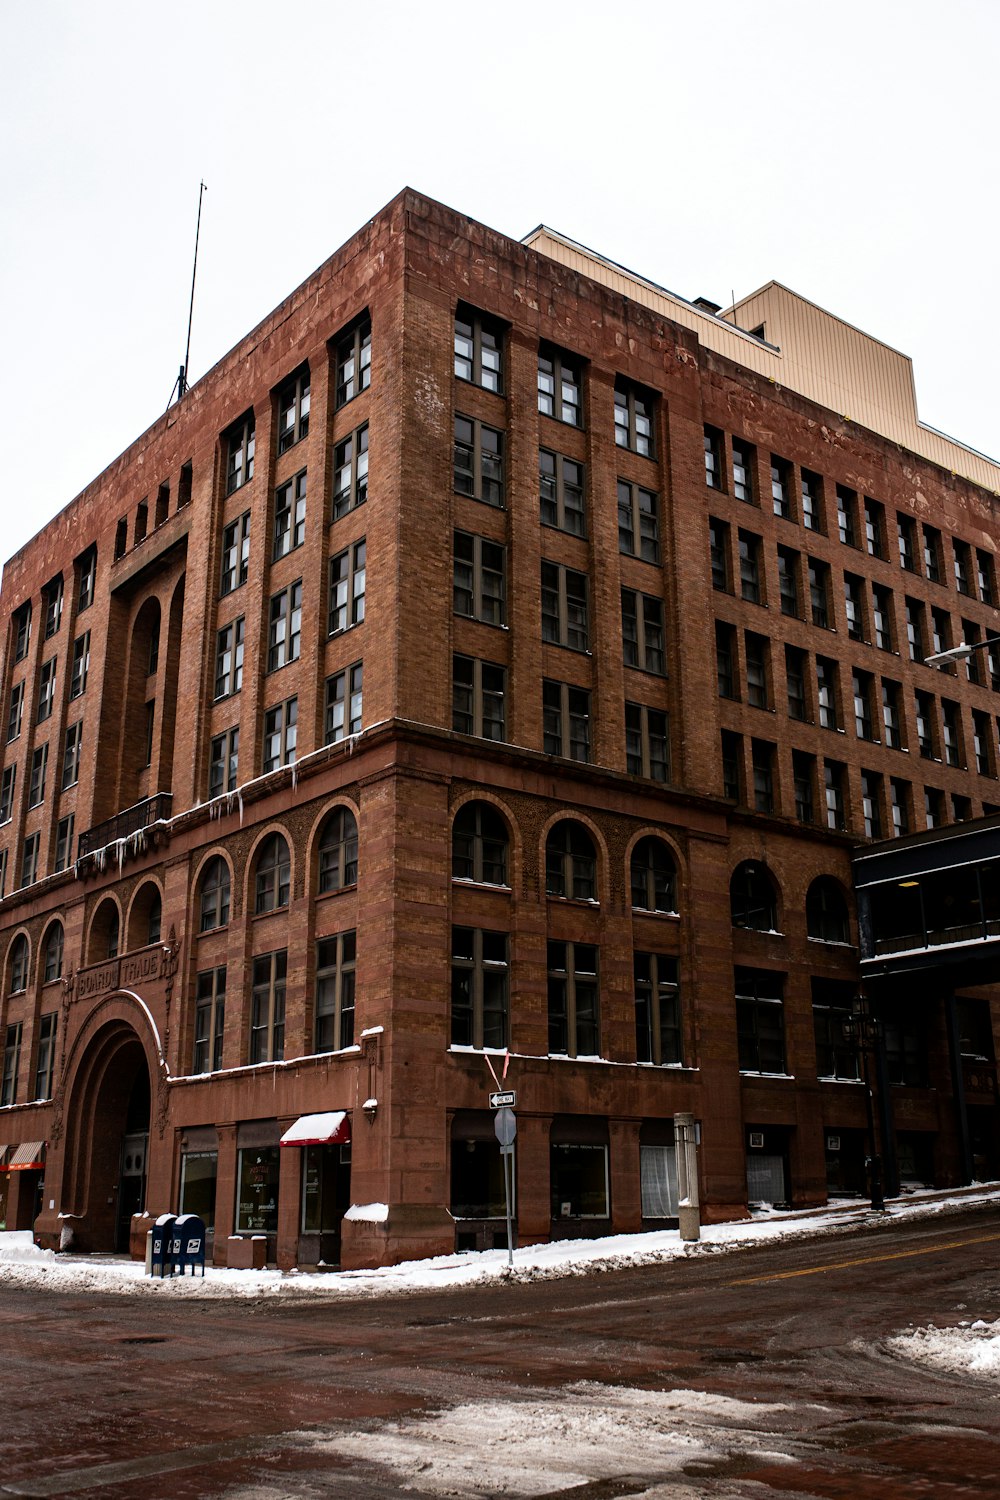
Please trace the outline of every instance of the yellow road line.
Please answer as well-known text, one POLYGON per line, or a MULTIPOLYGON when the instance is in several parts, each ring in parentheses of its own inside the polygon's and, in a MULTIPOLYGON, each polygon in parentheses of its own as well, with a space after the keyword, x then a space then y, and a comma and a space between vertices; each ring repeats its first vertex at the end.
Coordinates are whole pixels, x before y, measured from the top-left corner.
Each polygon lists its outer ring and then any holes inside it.
POLYGON ((974 1236, 916 1249, 879 1255, 874 1255, 833 1263, 739 1279, 727 1284, 732 1287, 820 1274, 834 1270, 937 1253, 941 1251, 967 1247, 967 1245, 994 1242, 1000 1240, 1000 1234, 974 1236))

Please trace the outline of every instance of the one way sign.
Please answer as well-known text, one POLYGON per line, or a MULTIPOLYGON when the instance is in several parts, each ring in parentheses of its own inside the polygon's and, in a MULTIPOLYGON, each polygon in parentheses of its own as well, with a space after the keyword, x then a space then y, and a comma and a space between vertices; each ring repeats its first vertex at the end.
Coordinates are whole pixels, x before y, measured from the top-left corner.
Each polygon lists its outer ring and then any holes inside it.
POLYGON ((506 1091, 504 1092, 495 1092, 490 1094, 489 1099, 490 1105, 492 1109, 513 1108, 516 1104, 516 1091, 506 1091))

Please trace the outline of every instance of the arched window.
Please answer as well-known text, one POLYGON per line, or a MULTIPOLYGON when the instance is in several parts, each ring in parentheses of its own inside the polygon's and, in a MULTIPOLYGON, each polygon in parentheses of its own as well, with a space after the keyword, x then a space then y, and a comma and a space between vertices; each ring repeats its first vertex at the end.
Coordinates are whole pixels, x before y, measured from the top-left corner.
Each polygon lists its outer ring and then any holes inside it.
POLYGON ((158 943, 161 939, 162 919, 162 897, 159 889, 153 882, 148 882, 141 887, 133 901, 128 918, 128 939, 127 948, 131 950, 158 943))
POLYGON ((746 861, 738 866, 732 877, 730 886, 732 926, 761 931, 773 931, 777 923, 776 892, 770 876, 764 866, 758 862, 746 861))
POLYGON ((806 905, 807 931, 809 937, 831 943, 849 943, 850 935, 847 903, 843 891, 838 882, 829 877, 821 877, 813 881, 807 894, 806 905))
POLYGON ((556 824, 549 833, 546 846, 546 891, 549 895, 589 900, 597 900, 597 863, 595 847, 587 830, 580 823, 567 819, 556 824))
POLYGON ((206 865, 201 881, 199 931, 206 932, 228 924, 230 911, 230 874, 228 864, 221 856, 215 856, 206 865))
POLYGON ((27 938, 24 934, 19 934, 12 943, 10 958, 10 974, 9 993, 12 995, 24 992, 27 988, 29 971, 29 950, 27 938))
POLYGON ((55 921, 46 932, 43 954, 43 966, 44 983, 49 983, 60 978, 63 972, 64 930, 61 922, 55 921))
POLYGON ((88 959, 90 963, 97 963, 117 956, 119 951, 120 931, 120 919, 117 904, 109 898, 102 901, 98 907, 92 923, 88 959))
POLYGON ((675 912, 677 908, 676 899, 676 868, 670 848, 660 839, 650 836, 639 840, 632 853, 631 866, 631 900, 633 908, 658 912, 675 912))
POLYGON ((350 809, 340 807, 330 814, 323 827, 319 847, 319 893, 323 893, 341 890, 357 884, 358 868, 358 832, 356 820, 350 809))
POLYGON ((491 804, 481 801, 473 801, 465 804, 456 815, 453 826, 452 847, 452 878, 499 886, 508 886, 508 860, 509 838, 507 826, 502 816, 491 804))
POLYGON ((277 910, 288 905, 290 896, 290 855, 287 843, 281 835, 273 833, 265 839, 258 853, 255 870, 255 913, 260 914, 277 910))

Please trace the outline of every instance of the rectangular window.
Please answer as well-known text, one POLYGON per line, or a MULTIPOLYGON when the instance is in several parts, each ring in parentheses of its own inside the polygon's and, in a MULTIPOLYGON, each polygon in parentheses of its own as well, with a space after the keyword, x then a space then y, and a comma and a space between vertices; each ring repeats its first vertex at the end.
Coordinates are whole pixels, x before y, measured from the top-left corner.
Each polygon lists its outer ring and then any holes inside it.
POLYGON ((305 535, 307 473, 303 470, 275 491, 272 561, 276 561, 303 544, 305 535))
POLYGON ((365 615, 366 563, 366 539, 362 538, 331 559, 329 570, 329 596, 328 635, 333 636, 363 622, 365 615))
POLYGON ((981 549, 976 549, 976 570, 978 594, 982 603, 994 607, 996 603, 996 587, 994 561, 991 554, 981 549))
POLYGON ((48 748, 46 743, 33 749, 30 772, 28 804, 29 809, 39 806, 44 801, 48 748))
POLYGON ((829 629, 831 624, 830 615, 830 570, 828 564, 810 557, 808 561, 808 570, 811 616, 813 624, 820 628, 829 629))
POLYGON ((857 547, 857 493, 841 485, 836 485, 836 501, 839 538, 842 544, 852 547, 857 547))
POLYGON ((762 589, 761 538, 757 535, 740 528, 738 532, 738 541, 741 593, 743 599, 756 604, 763 603, 762 589))
POLYGON ((786 644, 785 656, 788 714, 791 719, 803 722, 806 718, 806 655, 804 651, 786 644))
POLYGON ((56 872, 67 869, 73 861, 74 814, 70 814, 59 820, 57 827, 55 862, 54 868, 56 872))
POLYGON ((504 438, 503 433, 478 421, 456 414, 454 424, 454 438, 453 481, 455 491, 498 508, 504 507, 504 470, 503 466, 504 438))
POLYGON ((784 1074, 785 1060, 782 992, 784 975, 772 972, 739 967, 734 970, 739 1064, 740 1071, 767 1074, 784 1074))
POLYGON ((61 790, 66 790, 77 783, 79 779, 82 741, 82 721, 78 721, 66 730, 64 742, 61 783, 61 790))
POLYGON ((40 832, 36 832, 25 838, 22 851, 21 872, 19 886, 23 888, 30 886, 38 879, 38 866, 40 846, 40 832))
POLYGON ((93 604, 96 584, 97 551, 96 546, 92 546, 77 559, 76 565, 78 581, 77 613, 82 612, 93 604))
POLYGON ((954 572, 956 587, 959 593, 968 596, 972 596, 971 565, 970 547, 965 542, 955 538, 953 542, 954 572))
POLYGON ((877 773, 862 769, 861 776, 862 811, 865 837, 876 840, 881 839, 883 826, 882 815, 882 777, 877 773))
POLYGON ((505 600, 506 548, 483 537, 455 530, 453 540, 453 607, 456 614, 500 627, 505 624, 505 600))
POLYGON ((723 592, 731 592, 729 554, 730 529, 727 523, 711 517, 709 523, 710 555, 713 589, 723 592))
POLYGON ((360 733, 362 728, 363 700, 363 663, 359 661, 327 678, 326 684, 324 744, 332 744, 360 733))
POLYGON ((864 580, 856 575, 844 573, 844 595, 848 637, 859 642, 865 639, 863 610, 864 580))
POLYGON ((925 787, 924 791, 925 813, 925 821, 928 830, 943 826, 945 807, 943 793, 940 789, 925 787))
POLYGON ((226 438, 227 462, 226 494, 230 495, 252 479, 254 470, 255 440, 255 422, 254 413, 250 411, 230 428, 226 438))
POLYGON ((722 481, 722 465, 723 437, 721 432, 714 428, 706 426, 704 430, 704 455, 706 483, 708 487, 719 490, 724 488, 722 481))
POLYGON ((774 765, 776 746, 772 743, 752 738, 751 745, 751 759, 754 793, 754 807, 756 811, 767 814, 774 812, 774 765))
POLYGON ((0 825, 11 820, 17 768, 13 763, 5 767, 0 778, 0 825))
POLYGON ((906 595, 904 602, 909 658, 913 661, 922 662, 927 654, 925 632, 925 610, 922 602, 906 595))
POLYGON ((246 582, 249 562, 251 513, 248 511, 224 528, 222 550, 220 592, 221 596, 227 595, 246 582))
POLYGON ((309 427, 310 389, 310 374, 307 366, 288 379, 279 392, 278 403, 279 408, 278 425, 278 454, 283 454, 307 436, 309 427))
POLYGON ((723 790, 723 795, 739 803, 743 803, 742 738, 737 734, 725 730, 721 732, 721 763, 723 790))
POLYGON ((817 698, 818 722, 824 728, 835 730, 839 727, 839 720, 837 700, 837 665, 832 659, 816 656, 817 698))
POLYGON ((336 521, 367 502, 369 466, 368 438, 369 431, 367 422, 354 433, 336 445, 334 452, 334 470, 332 504, 332 519, 336 521))
POLYGON ((622 588, 621 595, 624 665, 660 675, 665 673, 665 649, 662 599, 622 588))
POLYGON ((577 1057, 598 1057, 600 1052, 599 1027, 598 951, 595 946, 577 943, 549 941, 547 946, 548 960, 548 1046, 550 1054, 577 1057))
POLYGON ((822 482, 820 476, 803 469, 801 473, 801 502, 802 522, 804 529, 819 532, 823 532, 822 507, 822 482))
POLYGON ((915 573, 917 569, 915 551, 915 525, 912 518, 901 513, 897 513, 897 529, 899 558, 901 567, 906 571, 915 573))
POLYGON ((195 1032, 192 1073, 201 1074, 219 1071, 222 1065, 226 988, 226 966, 222 966, 198 973, 196 985, 195 1032))
POLYGON ((796 817, 801 823, 810 824, 815 823, 815 804, 814 789, 816 769, 815 757, 804 752, 792 751, 792 762, 796 817))
POLYGON ((508 1043, 508 934, 503 932, 488 931, 476 928, 452 926, 451 1008, 451 1045, 477 1048, 505 1048, 508 1043))
MULTIPOLYGON (((987 713, 974 709, 972 715, 973 727, 973 746, 976 769, 979 775, 990 777, 995 775, 990 719, 987 713)), ((0 790, 0 821, 4 821, 3 811, 5 804, 4 794, 7 772, 4 772, 4 788, 0 790)))
POLYGON ((636 556, 650 563, 658 563, 660 559, 658 528, 658 499, 655 493, 637 485, 619 479, 617 487, 619 550, 623 555, 636 556))
MULTIPOLYGON (((982 652, 977 650, 972 652, 965 660, 965 668, 966 676, 969 682, 978 685, 983 685, 982 652)), ((962 618, 961 623, 961 640, 968 645, 973 645, 979 642, 981 638, 981 632, 978 624, 962 618)))
MULTIPOLYGON (((932 653, 939 653, 952 645, 951 635, 950 615, 945 611, 931 607, 931 641, 932 653)), ((954 668, 949 669, 954 673, 954 668)))
POLYGON ((18 738, 21 732, 24 698, 24 683, 20 682, 13 687, 10 697, 8 713, 7 738, 8 743, 18 738))
POLYGON ((56 660, 54 656, 42 665, 40 676, 36 718, 37 723, 43 722, 51 716, 54 704, 56 671, 56 660))
POLYGON ((633 972, 636 1036, 636 1062, 667 1066, 679 1066, 683 1063, 677 959, 661 954, 634 952, 633 957, 633 972))
POLYGON ((338 409, 356 396, 369 388, 371 375, 371 320, 366 314, 345 334, 336 343, 336 379, 335 404, 338 409))
POLYGON ((71 701, 82 695, 86 688, 90 656, 90 630, 74 640, 71 668, 70 691, 69 696, 71 701))
POLYGON ((2 1079, 0 1086, 0 1106, 10 1106, 16 1103, 22 1032, 22 1021, 7 1025, 6 1031, 2 1079))
POLYGON ((584 465, 563 456, 545 449, 539 449, 540 518, 543 524, 581 536, 585 536, 584 465))
POLYGON ((793 618, 800 618, 799 580, 800 553, 779 544, 777 550, 780 608, 783 615, 793 618))
POLYGON ((241 617, 218 631, 217 638, 215 676, 215 700, 221 699, 241 690, 242 683, 245 635, 245 618, 241 617))
POLYGON ((744 635, 747 699, 748 705, 767 710, 771 704, 768 685, 768 641, 765 637, 747 630, 744 635))
POLYGON ((902 749, 902 742, 899 706, 900 694, 900 684, 883 677, 882 688, 883 741, 888 748, 902 749))
POLYGON ((812 978, 813 1020, 818 1078, 856 1080, 859 1076, 857 1047, 845 1037, 845 1026, 852 1014, 852 991, 838 982, 812 978))
POLYGON ((961 741, 961 712, 958 704, 943 698, 941 702, 942 718, 942 738, 945 764, 956 768, 964 765, 961 741))
POLYGON ((643 704, 625 703, 626 754, 626 767, 629 774, 664 783, 669 780, 670 768, 669 727, 666 713, 643 704))
POLYGON ((930 694, 916 689, 914 696, 915 721, 920 758, 935 759, 933 699, 930 694))
POLYGON ((457 732, 498 741, 505 740, 505 707, 506 669, 499 665, 455 653, 453 657, 453 729, 457 732))
POLYGON ((27 656, 30 642, 31 620, 31 604, 29 600, 15 611, 13 617, 14 639, 14 662, 22 660, 27 656))
POLYGON ((735 631, 733 625, 717 620, 715 624, 718 693, 721 699, 737 699, 735 667, 735 631))
POLYGON ((858 738, 870 741, 874 738, 873 728, 872 703, 873 679, 869 673, 855 669, 852 674, 852 686, 856 732, 858 738))
POLYGON ((298 659, 300 652, 302 604, 302 581, 301 578, 270 600, 267 672, 274 671, 298 659))
POLYGON ((878 585, 872 584, 872 622, 874 643, 879 649, 889 652, 894 651, 894 634, 892 620, 892 595, 891 591, 878 585))
POLYGON ((910 787, 908 782, 890 777, 889 788, 889 796, 893 833, 893 837, 902 837, 909 834, 911 825, 910 806, 910 787))
POLYGON ((266 774, 283 766, 293 764, 296 757, 297 719, 297 697, 293 697, 283 703, 265 711, 264 727, 262 773, 266 774))
POLYGON ((454 330, 454 372, 457 377, 497 393, 503 393, 503 377, 502 362, 505 326, 497 319, 465 304, 459 304, 456 312, 454 330))
POLYGON ((64 583, 61 573, 47 585, 43 591, 44 621, 44 639, 49 639, 57 633, 61 624, 64 596, 64 583))
POLYGON ((770 470, 773 511, 776 516, 788 520, 792 520, 791 489, 792 476, 790 464, 785 460, 772 454, 770 458, 770 470))
POLYGON ((314 1046, 317 1053, 337 1051, 354 1045, 356 949, 356 931, 350 930, 317 942, 316 975, 315 1031, 314 1046))
POLYGON ((751 504, 755 504, 755 497, 753 479, 753 468, 755 452, 751 446, 734 438, 732 444, 732 492, 735 499, 751 504))
POLYGON ((249 1063, 254 1064, 284 1060, 285 993, 287 964, 287 950, 278 950, 254 958, 252 973, 251 1018, 249 1063))
POLYGON ((942 544, 941 533, 937 528, 924 524, 922 530, 924 569, 927 580, 934 583, 940 584, 942 580, 942 544))
POLYGON ((575 358, 551 347, 544 346, 539 350, 537 379, 538 395, 538 409, 543 414, 579 427, 583 425, 582 404, 582 380, 580 364, 575 358))
POLYGON ((588 611, 588 585, 586 575, 568 568, 564 565, 541 561, 541 595, 542 639, 585 653, 589 648, 588 611))
POLYGON ((237 786, 238 772, 239 738, 240 732, 238 725, 211 739, 209 781, 209 797, 212 798, 235 790, 237 786))
POLYGON ((829 760, 824 760, 824 784, 827 827, 832 830, 843 831, 845 827, 845 805, 844 788, 846 772, 843 764, 829 760))
POLYGON ((545 679, 543 683, 543 748, 546 753, 586 763, 590 761, 590 694, 587 690, 564 683, 545 679))
POLYGON ((867 555, 883 560, 887 557, 885 537, 885 516, 884 507, 878 502, 866 496, 864 503, 864 511, 867 555))
POLYGON ((654 429, 653 425, 654 399, 652 394, 622 379, 618 379, 615 384, 614 401, 614 425, 616 445, 648 457, 654 457, 654 429))
POLYGON ((57 1012, 50 1012, 40 1016, 34 1099, 39 1101, 51 1098, 55 1055, 55 1046, 58 1016, 57 1012))

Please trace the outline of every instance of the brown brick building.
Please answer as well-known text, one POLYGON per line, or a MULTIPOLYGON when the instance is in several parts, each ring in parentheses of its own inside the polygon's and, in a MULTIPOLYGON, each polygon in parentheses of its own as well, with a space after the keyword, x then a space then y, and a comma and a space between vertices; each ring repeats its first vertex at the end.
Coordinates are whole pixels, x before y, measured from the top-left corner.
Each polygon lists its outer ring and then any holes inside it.
MULTIPOLYGON (((922 662, 938 646, 995 633, 998 466, 917 422, 908 361, 773 283, 728 313, 686 302, 543 229, 519 244, 405 190, 186 394, 5 567, 0 798, 3 1184, 8 1225, 99 1249, 126 1245, 134 1211, 196 1210, 213 1222, 218 1261, 232 1233, 266 1233, 278 1264, 375 1263, 502 1238, 502 1177, 487 1098, 509 1046, 508 1084, 517 1090, 516 1207, 520 1241, 659 1225, 675 1216, 672 1115, 689 1109, 701 1123, 701 1189, 707 1218, 741 1216, 749 1199, 815 1203, 864 1186, 864 1097, 841 1030, 859 975, 850 850, 859 843, 996 811, 1000 655, 942 674, 922 662)), ((962 1178, 948 1050, 931 1008, 919 1036, 905 1013, 886 1015, 887 1080, 906 1125, 903 1177, 962 1178)), ((981 1111, 976 1166, 997 1170, 994 1114, 981 1111)), ((991 1049, 995 1015, 976 990, 991 1049)))

